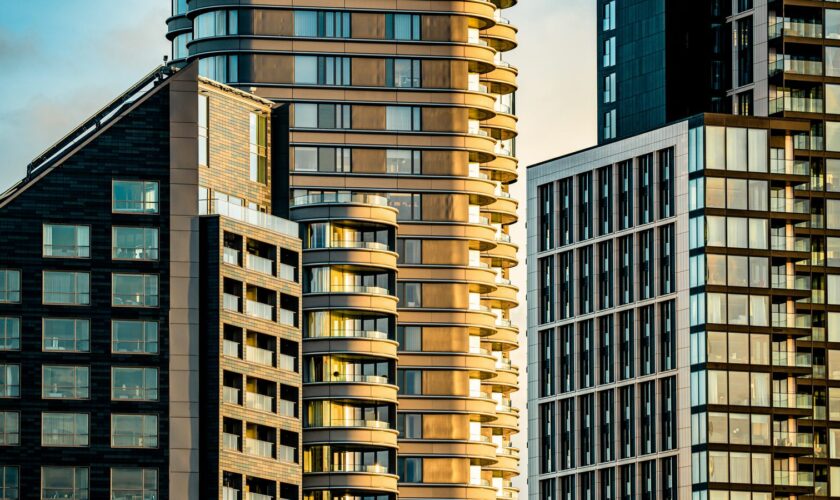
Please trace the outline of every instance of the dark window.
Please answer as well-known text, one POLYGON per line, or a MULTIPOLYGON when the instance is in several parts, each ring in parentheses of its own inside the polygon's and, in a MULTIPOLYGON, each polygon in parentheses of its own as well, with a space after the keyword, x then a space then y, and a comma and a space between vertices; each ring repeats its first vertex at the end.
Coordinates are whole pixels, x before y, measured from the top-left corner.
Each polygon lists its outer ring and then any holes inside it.
POLYGON ((641 447, 641 454, 648 454, 656 452, 655 431, 656 426, 655 391, 655 381, 650 381, 639 385, 641 393, 639 403, 639 413, 641 421, 641 437, 640 441, 641 447))
POLYGON ((629 160, 619 164, 619 176, 618 183, 619 191, 618 195, 619 209, 619 230, 631 228, 633 224, 633 180, 632 176, 633 170, 633 161, 629 160))
POLYGON ((595 471, 590 472, 582 473, 578 477, 580 492, 580 500, 596 500, 595 477, 595 471))
POLYGON ((540 332, 540 397, 550 396, 554 394, 554 330, 545 330, 540 332))
POLYGON ((635 386, 631 385, 619 388, 620 406, 620 441, 621 445, 620 450, 622 459, 633 458, 635 455, 635 440, 636 436, 635 421, 635 386))
POLYGON ((598 170, 598 197, 599 195, 598 206, 599 234, 603 235, 611 233, 613 229, 612 218, 613 220, 613 201, 612 178, 612 166, 607 166, 598 170))
POLYGON ((579 374, 580 372, 580 388, 588 388, 594 386, 594 380, 595 362, 594 358, 595 354, 594 321, 590 319, 582 322, 578 323, 578 335, 580 339, 579 374))
POLYGON ((746 17, 737 21, 737 43, 738 65, 738 86, 748 85, 753 82, 753 46, 752 35, 753 21, 752 17, 746 17))
POLYGON ((739 13, 753 8, 753 0, 738 0, 738 11, 739 13))
POLYGON ((574 329, 574 325, 565 325, 559 329, 560 336, 559 341, 560 352, 559 361, 560 383, 560 392, 563 393, 573 391, 574 389, 573 377, 574 373, 574 344, 575 340, 574 329))
POLYGON ((574 423, 575 418, 574 403, 574 398, 568 398, 559 401, 559 408, 560 412, 559 417, 560 430, 559 434, 560 452, 560 466, 561 470, 566 470, 574 467, 574 452, 575 448, 574 423))
POLYGON ((579 272, 578 281, 578 290, 579 314, 583 315, 593 312, 593 299, 595 283, 594 280, 594 263, 593 248, 592 245, 578 249, 579 272))
POLYGON ((605 462, 613 461, 615 458, 613 450, 614 442, 614 394, 612 390, 607 390, 600 393, 599 417, 600 439, 600 451, 599 462, 605 462))
POLYGON ((539 251, 543 251, 548 250, 554 247, 553 224, 553 184, 547 184, 538 187, 540 208, 539 215, 539 229, 540 233, 539 244, 539 251))
POLYGON ((661 351, 660 370, 670 370, 675 368, 676 344, 676 329, 675 306, 675 301, 671 300, 660 304, 660 325, 661 351))
POLYGON ((660 278, 660 295, 673 293, 675 290, 675 242, 674 225, 671 224, 660 228, 660 264, 659 268, 660 278))
POLYGON ((602 384, 614 382, 613 368, 614 360, 613 348, 614 349, 613 315, 607 315, 599 318, 600 376, 598 381, 602 384))
POLYGON ((576 500, 575 496, 575 492, 574 475, 569 475, 560 478, 560 500, 576 500))
POLYGON ((421 60, 417 59, 403 59, 388 59, 385 64, 386 72, 386 87, 405 88, 419 88, 422 86, 421 69, 421 60))
POLYGON ((634 278, 633 255, 633 236, 629 235, 619 239, 619 252, 620 264, 619 271, 619 302, 623 305, 633 302, 634 278))
POLYGON ((659 152, 659 218, 666 218, 674 216, 674 148, 669 148, 659 152))
POLYGON ((580 423, 580 466, 589 466, 595 464, 595 445, 596 441, 595 436, 594 403, 594 394, 588 394, 580 397, 579 401, 580 423))
POLYGON ((619 331, 620 343, 619 347, 620 359, 620 374, 621 380, 625 380, 635 377, 635 340, 634 315, 632 310, 619 312, 619 331))
POLYGON ((655 292, 654 253, 654 235, 653 229, 638 232, 639 242, 639 261, 638 265, 639 273, 639 300, 643 300, 652 298, 655 292))
POLYGON ((540 500, 556 500, 555 485, 555 481, 554 478, 540 481, 539 492, 540 496, 540 500))
POLYGON ((540 323, 549 323, 554 321, 554 257, 550 256, 539 260, 540 278, 540 323))
POLYGON ((560 208, 558 218, 559 245, 563 246, 573 243, 573 213, 574 209, 573 200, 573 178, 568 178, 560 181, 558 186, 559 190, 560 208))
POLYGON ((753 93, 751 90, 737 94, 737 104, 738 102, 737 114, 744 116, 751 116, 753 113, 753 93))
POLYGON ((651 460, 652 461, 640 462, 641 500, 656 500, 656 472, 655 461, 651 460))
POLYGON ((660 392, 661 402, 660 406, 661 416, 661 451, 673 450, 677 448, 676 427, 676 377, 669 377, 661 379, 660 392))
POLYGON ((548 403, 540 406, 540 438, 541 442, 540 451, 541 456, 540 467, 540 473, 546 473, 554 472, 554 425, 553 421, 554 415, 554 403, 548 403))
POLYGON ((605 309, 613 307, 613 248, 612 239, 599 244, 599 257, 600 261, 599 272, 599 309, 605 309))
POLYGON ((574 313, 574 304, 573 299, 574 283, 573 270, 574 272, 573 259, 573 251, 558 254, 558 281, 559 303, 559 319, 567 319, 573 317, 574 313))
POLYGON ((601 500, 615 500, 615 468, 608 468, 600 471, 601 493, 601 500))
POLYGON ((638 158, 639 165, 638 169, 639 181, 639 201, 639 224, 644 224, 653 222, 654 211, 653 184, 653 156, 649 154, 638 158))
POLYGON ((661 489, 662 493, 661 498, 663 500, 677 500, 677 487, 676 483, 677 473, 677 456, 670 456, 672 457, 663 458, 660 462, 660 467, 661 489))
POLYGON ((579 213, 578 222, 579 232, 578 237, 579 241, 590 239, 593 235, 593 222, 592 218, 593 212, 592 173, 588 172, 578 176, 578 193, 579 213))
POLYGON ((640 375, 652 375, 655 371, 655 351, 656 347, 655 334, 655 313, 653 304, 639 309, 640 364, 640 375))

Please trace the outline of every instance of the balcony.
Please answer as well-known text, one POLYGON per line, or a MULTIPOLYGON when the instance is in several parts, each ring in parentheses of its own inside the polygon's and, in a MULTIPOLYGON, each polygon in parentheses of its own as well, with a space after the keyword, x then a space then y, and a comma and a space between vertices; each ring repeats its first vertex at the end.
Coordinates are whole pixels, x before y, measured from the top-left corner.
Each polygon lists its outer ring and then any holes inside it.
POLYGON ((772 315, 772 326, 779 328, 811 328, 812 321, 810 314, 800 313, 795 313, 773 312, 772 315))
POLYGON ((273 412, 274 397, 251 392, 246 392, 245 406, 252 409, 269 412, 273 412))
POLYGON ((352 383, 361 383, 382 384, 384 385, 389 383, 388 376, 355 374, 338 373, 336 374, 332 374, 329 378, 329 382, 352 383))
POLYGON ((238 266, 239 264, 239 258, 240 254, 239 250, 227 247, 223 247, 223 263, 238 266))
POLYGON ((772 235, 771 238, 771 250, 782 251, 809 252, 811 248, 810 238, 808 237, 782 236, 772 235))
POLYGON ((274 454, 274 443, 246 437, 244 440, 244 452, 247 454, 267 458, 273 458, 274 454))
POLYGON ((223 386, 223 402, 238 405, 240 404, 240 389, 226 386, 223 386))
POLYGON ((330 427, 344 427, 357 428, 380 429, 391 429, 390 422, 366 419, 332 419, 328 425, 330 427))
POLYGON ((320 204, 353 204, 370 205, 388 207, 388 201, 386 197, 380 195, 360 193, 325 193, 321 194, 313 194, 301 196, 294 198, 291 203, 293 207, 320 204))
POLYGON ((295 462, 296 450, 294 447, 281 444, 278 448, 278 455, 277 457, 280 461, 293 463, 295 462))
POLYGON ((273 320, 273 316, 274 306, 251 300, 246 300, 246 314, 255 317, 271 321, 273 320))
POLYGON ((812 366, 812 355, 809 353, 774 351, 772 354, 772 363, 774 366, 793 367, 803 367, 807 368, 812 366))
POLYGON ((490 437, 480 434, 472 434, 468 437, 470 442, 485 443, 490 443, 491 441, 490 437))
POLYGON ((814 485, 814 476, 813 472, 796 471, 774 470, 774 485, 790 486, 811 487, 814 485))
POLYGON ((296 409, 297 405, 296 402, 283 399, 278 399, 278 412, 281 416, 290 417, 294 418, 296 414, 296 409))
POLYGON ((803 394, 783 393, 773 392, 773 407, 778 408, 805 409, 811 409, 813 406, 813 396, 809 394, 803 394))
POLYGON ((240 497, 241 491, 237 489, 226 486, 225 485, 222 490, 223 495, 222 500, 241 500, 241 495, 240 497))
POLYGON ((774 273, 771 276, 771 288, 777 289, 796 290, 811 290, 811 281, 810 276, 805 276, 792 274, 774 273))
POLYGON ((771 160, 770 165, 770 172, 775 174, 798 175, 810 175, 810 162, 807 160, 771 160))
POLYGON ((478 224, 488 226, 490 225, 490 221, 488 217, 474 214, 469 214, 469 223, 474 224, 478 224))
POLYGON ((333 337, 379 339, 388 339, 388 333, 379 331, 371 330, 338 329, 334 330, 330 330, 319 332, 309 332, 309 338, 329 338, 333 337))
POLYGON ((332 284, 327 293, 344 293, 363 294, 386 295, 392 295, 390 291, 387 288, 375 286, 355 285, 348 285, 332 284))
POLYGON ((199 215, 220 215, 288 236, 295 238, 299 236, 298 224, 294 222, 284 219, 240 205, 236 205, 226 201, 215 199, 200 203, 199 215))
POLYGON ((278 368, 284 370, 293 372, 297 370, 295 368, 296 360, 295 356, 280 353, 278 356, 278 368))
POLYGON ((810 200, 805 199, 778 197, 771 197, 770 202, 770 211, 775 212, 806 214, 810 214, 810 200))
POLYGON ((241 301, 241 297, 232 294, 224 293, 223 296, 223 308, 228 311, 239 312, 242 310, 240 305, 241 301))
POLYGON ((239 451, 240 447, 240 436, 235 434, 231 434, 226 432, 223 435, 223 448, 229 450, 235 451, 239 451))
POLYGON ((228 340, 223 340, 223 355, 238 358, 239 356, 239 349, 240 343, 228 340))
POLYGON ((279 278, 287 281, 296 282, 296 266, 280 263, 279 268, 279 278))
POLYGON ((813 448, 814 443, 813 440, 813 434, 809 433, 787 432, 774 432, 773 437, 773 442, 774 446, 786 447, 813 448))
POLYGON ((819 60, 815 60, 795 58, 788 56, 783 56, 768 64, 770 76, 785 72, 783 73, 819 76, 823 75, 823 62, 819 60))
POLYGON ((786 36, 810 38, 823 38, 823 25, 815 22, 794 21, 784 18, 771 19, 768 29, 768 37, 772 39, 782 36, 786 36))
POLYGON ((288 326, 295 327, 297 323, 296 318, 297 312, 284 309, 279 309, 279 314, 278 321, 282 324, 288 326))
POLYGON ((245 500, 275 500, 275 497, 270 495, 251 492, 247 492, 246 495, 247 495, 245 500))
POLYGON ((815 98, 797 97, 786 96, 773 99, 770 100, 769 114, 784 112, 822 113, 824 108, 824 100, 815 98))
POLYGON ((247 254, 246 267, 250 270, 273 276, 274 272, 273 273, 274 264, 273 260, 252 254, 247 254))
POLYGON ((274 353, 272 351, 252 346, 246 346, 244 351, 245 355, 245 360, 267 366, 273 366, 274 353))

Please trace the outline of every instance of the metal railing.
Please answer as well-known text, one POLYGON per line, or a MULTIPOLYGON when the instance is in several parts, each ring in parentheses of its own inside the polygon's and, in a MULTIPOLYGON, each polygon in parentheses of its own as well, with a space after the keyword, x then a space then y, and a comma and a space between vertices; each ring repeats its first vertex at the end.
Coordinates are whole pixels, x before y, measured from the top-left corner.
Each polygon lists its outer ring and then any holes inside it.
POLYGON ((223 200, 215 199, 211 200, 200 200, 200 215, 220 215, 252 225, 288 236, 296 238, 299 236, 298 224, 294 222, 266 213, 243 206, 234 204, 223 200))
POLYGON ((316 204, 359 204, 381 206, 388 206, 388 201, 386 197, 380 195, 363 193, 324 193, 320 194, 313 194, 301 196, 292 199, 292 206, 300 206, 316 204))
POLYGON ((296 266, 282 263, 279 263, 279 278, 287 281, 296 282, 296 266))
POLYGON ((245 406, 254 409, 263 411, 272 412, 273 408, 274 398, 270 396, 260 394, 246 391, 245 406))
POLYGON ((241 307, 240 305, 241 297, 232 294, 224 293, 223 296, 223 309, 236 312, 241 312, 241 307))
POLYGON ((814 472, 798 471, 774 470, 774 485, 793 486, 814 486, 814 472))
POLYGON ((223 448, 230 450, 239 451, 240 447, 240 436, 238 435, 224 432, 223 435, 223 448))
POLYGON ((792 447, 798 447, 809 448, 813 447, 813 433, 786 432, 776 431, 773 434, 773 442, 775 446, 792 447))
POLYGON ((777 408, 811 409, 813 406, 813 396, 809 394, 803 394, 785 393, 773 392, 773 406, 777 408))
POLYGON ((246 266, 248 269, 269 275, 273 275, 274 261, 263 257, 248 253, 246 261, 246 266))
POLYGON ((811 353, 776 351, 772 351, 772 363, 774 366, 797 367, 808 367, 812 366, 812 357, 811 353))
POLYGON ((223 355, 239 358, 239 349, 240 343, 225 339, 223 342, 223 355))
POLYGON ((823 25, 819 23, 796 21, 784 18, 775 18, 768 26, 768 35, 770 39, 776 38, 780 36, 788 36, 812 38, 823 38, 823 25))
POLYGON ((227 247, 223 247, 223 262, 227 264, 238 266, 239 264, 239 259, 240 251, 232 248, 227 247))
POLYGON ((284 325, 289 326, 295 327, 297 323, 296 316, 297 318, 297 312, 280 308, 279 311, 278 322, 284 325))
POLYGON ((770 75, 774 75, 781 72, 796 74, 811 75, 823 75, 823 62, 819 60, 813 60, 789 57, 785 56, 770 62, 768 66, 770 75))
POLYGON ((274 443, 246 437, 244 440, 244 452, 248 454, 268 458, 273 458, 274 454, 274 443))
POLYGON ((274 354, 272 351, 253 346, 245 345, 244 358, 249 361, 268 366, 273 366, 274 354))
POLYGON ((240 404, 240 389, 227 386, 223 386, 223 402, 227 403, 236 404, 236 405, 240 404))
POLYGON ((786 96, 773 99, 770 99, 770 114, 786 111, 791 112, 822 113, 824 108, 824 99, 786 96))
POLYGON ((246 299, 246 314, 263 319, 269 320, 273 320, 273 316, 274 306, 269 304, 265 304, 254 300, 246 299))

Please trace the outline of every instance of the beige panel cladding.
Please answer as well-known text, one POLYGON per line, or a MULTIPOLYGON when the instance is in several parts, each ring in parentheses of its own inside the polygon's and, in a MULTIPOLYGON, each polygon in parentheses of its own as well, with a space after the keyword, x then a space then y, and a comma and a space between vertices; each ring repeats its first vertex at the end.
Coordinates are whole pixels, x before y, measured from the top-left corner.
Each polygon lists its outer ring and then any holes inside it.
POLYGON ((468 372, 464 371, 438 370, 427 370, 423 372, 423 394, 429 396, 465 396, 469 394, 468 372))
POLYGON ((382 149, 365 149, 357 148, 352 151, 353 172, 364 173, 385 173, 386 169, 386 150, 382 149))
POLYGON ((424 131, 439 132, 467 132, 468 108, 450 108, 424 107, 422 110, 422 126, 424 131))
POLYGON ((257 82, 271 82, 283 84, 289 84, 294 82, 294 57, 290 55, 257 54, 249 57, 251 59, 253 79, 257 82))
POLYGON ((465 352, 469 349, 468 340, 469 330, 465 327, 444 327, 424 326, 422 332, 422 350, 425 352, 465 352))
POLYGON ((451 440, 465 440, 469 438, 469 415, 463 414, 427 414, 423 416, 423 438, 428 439, 451 440))
POLYGON ((422 210, 423 220, 428 221, 441 221, 464 222, 468 220, 468 214, 469 196, 460 194, 427 194, 422 194, 422 210))
POLYGON ((386 126, 386 108, 383 106, 368 106, 356 105, 352 107, 352 122, 354 129, 369 130, 385 130, 386 126))
POLYGON ((469 482, 468 472, 469 470, 469 459, 463 458, 425 458, 423 462, 423 482, 428 483, 457 484, 469 482))
POLYGON ((253 9, 252 12, 253 23, 252 27, 254 35, 285 36, 290 36, 294 34, 294 13, 290 10, 260 9, 253 9))
POLYGON ((468 259, 469 242, 465 240, 422 240, 422 256, 424 264, 433 265, 467 265, 468 259))
POLYGON ((385 36, 385 16, 382 14, 354 12, 351 17, 351 32, 355 38, 378 39, 383 39, 385 36))
POLYGON ((422 301, 424 308, 466 309, 468 306, 468 297, 469 285, 462 283, 423 283, 423 294, 422 301))
POLYGON ((467 18, 463 16, 452 16, 430 15, 422 17, 422 28, 423 40, 438 41, 467 42, 467 18))
POLYGON ((170 347, 169 384, 172 389, 169 404, 169 498, 198 499, 199 483, 199 293, 199 243, 197 210, 198 178, 197 166, 198 162, 198 97, 197 64, 174 75, 169 82, 170 114, 170 200, 170 282, 169 343, 170 347))
POLYGON ((363 58, 352 58, 351 67, 352 67, 351 74, 352 84, 356 86, 372 86, 381 87, 385 86, 385 59, 363 58))
POLYGON ((467 87, 467 73, 468 65, 467 61, 437 60, 422 60, 422 87, 427 88, 454 89, 465 90, 467 87))
POLYGON ((422 157, 422 169, 424 174, 431 175, 441 175, 466 176, 468 172, 469 153, 465 151, 424 151, 422 157))

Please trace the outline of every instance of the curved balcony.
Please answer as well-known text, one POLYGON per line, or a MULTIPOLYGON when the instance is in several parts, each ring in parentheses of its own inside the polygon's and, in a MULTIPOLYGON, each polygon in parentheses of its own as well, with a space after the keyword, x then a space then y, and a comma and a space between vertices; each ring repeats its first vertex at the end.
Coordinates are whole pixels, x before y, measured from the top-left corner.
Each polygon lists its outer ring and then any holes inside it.
POLYGON ((514 267, 518 265, 518 257, 517 259, 518 246, 512 242, 510 235, 503 233, 496 233, 494 236, 496 246, 486 251, 482 256, 490 259, 490 265, 493 267, 498 267, 506 269, 514 267))
POLYGON ((356 338, 326 337, 304 337, 303 354, 330 353, 356 353, 392 359, 397 358, 397 341, 389 340, 387 334, 383 332, 367 332, 361 331, 360 334, 371 336, 356 338))
POLYGON ((496 500, 496 490, 487 483, 479 485, 460 484, 421 484, 401 485, 400 490, 400 494, 401 498, 444 498, 454 500, 496 500))
POLYGON ((480 335, 490 335, 496 332, 496 316, 488 310, 478 309, 474 310, 466 309, 448 309, 400 308, 400 321, 407 324, 422 324, 447 326, 456 325, 469 327, 478 331, 480 335))
POLYGON ((487 469, 503 472, 504 477, 508 478, 514 475, 518 475, 519 467, 519 450, 515 448, 504 447, 506 448, 496 448, 496 463, 487 469))
POLYGON ((482 207, 482 212, 487 212, 491 214, 491 220, 495 223, 506 225, 512 224, 518 221, 518 216, 517 211, 518 205, 518 201, 508 196, 504 196, 505 191, 498 191, 499 196, 494 203, 482 207))
POLYGON ((322 489, 343 489, 364 490, 378 492, 397 493, 398 476, 390 473, 386 467, 373 465, 347 465, 342 467, 336 466, 325 472, 305 472, 303 476, 303 490, 322 489))
POLYGON ((305 311, 313 310, 336 309, 365 310, 392 314, 396 314, 398 299, 387 290, 376 287, 347 287, 345 288, 321 292, 308 292, 304 294, 306 298, 302 305, 305 311))
POLYGON ((519 305, 518 296, 518 288, 511 284, 509 280, 506 282, 496 279, 497 289, 486 296, 481 298, 486 300, 486 304, 490 307, 508 310, 516 307, 519 305))
POLYGON ((376 446, 396 448, 398 432, 387 422, 371 420, 348 420, 334 421, 329 426, 313 427, 304 427, 303 440, 304 444, 360 444, 364 446, 376 446))
POLYGON ((405 412, 463 413, 467 413, 478 416, 482 422, 491 422, 495 417, 496 402, 489 398, 489 393, 478 392, 471 395, 455 396, 422 396, 400 395, 400 411, 405 412))
POLYGON ((477 350, 470 349, 471 353, 428 352, 424 353, 404 352, 400 354, 399 361, 400 368, 422 368, 433 367, 437 369, 445 368, 447 369, 468 370, 471 375, 486 380, 496 376, 496 359, 483 349, 477 350))
POLYGON ((459 222, 401 221, 399 232, 400 237, 432 237, 444 239, 467 239, 471 241, 470 249, 487 250, 496 247, 495 228, 489 224, 489 220, 485 218, 472 223, 468 222, 459 222))
POLYGON ((518 74, 518 70, 505 61, 495 61, 495 69, 481 75, 481 81, 487 85, 489 90, 493 93, 505 95, 517 91, 517 83, 516 79, 518 74))
POLYGON ((505 140, 513 138, 518 135, 517 128, 517 118, 513 115, 502 113, 500 113, 480 123, 482 127, 490 129, 490 136, 498 140, 505 140))
POLYGON ((486 40, 489 46, 500 52, 506 52, 515 49, 518 45, 517 37, 518 29, 514 26, 510 24, 508 20, 500 16, 496 16, 496 24, 482 31, 481 34, 482 39, 486 40))
POLYGON ((400 280, 411 281, 428 281, 439 282, 443 281, 455 283, 471 283, 471 291, 477 293, 488 293, 497 289, 495 272, 488 266, 441 266, 419 265, 415 266, 405 265, 400 268, 399 274, 400 280))
POLYGON ((303 253, 303 265, 344 264, 350 264, 395 271, 397 267, 398 253, 388 250, 387 245, 371 242, 341 242, 350 245, 355 245, 355 248, 324 248, 306 249, 303 253))
POLYGON ((297 221, 350 220, 358 220, 396 226, 397 209, 388 206, 388 199, 380 195, 365 193, 326 193, 322 194, 311 194, 291 199, 291 217, 297 221))
POLYGON ((304 400, 328 399, 351 399, 367 401, 397 402, 397 386, 379 382, 358 380, 360 381, 353 381, 305 382, 304 400))
POLYGON ((407 455, 443 456, 450 457, 468 457, 476 465, 488 466, 496 463, 496 447, 486 436, 479 436, 487 440, 451 441, 453 440, 439 441, 425 439, 416 441, 410 440, 400 440, 399 453, 407 455), (430 454, 430 447, 434 450, 430 454))
POLYGON ((515 157, 503 154, 497 154, 496 158, 481 165, 481 168, 490 172, 492 180, 508 183, 518 180, 518 161, 515 157))

